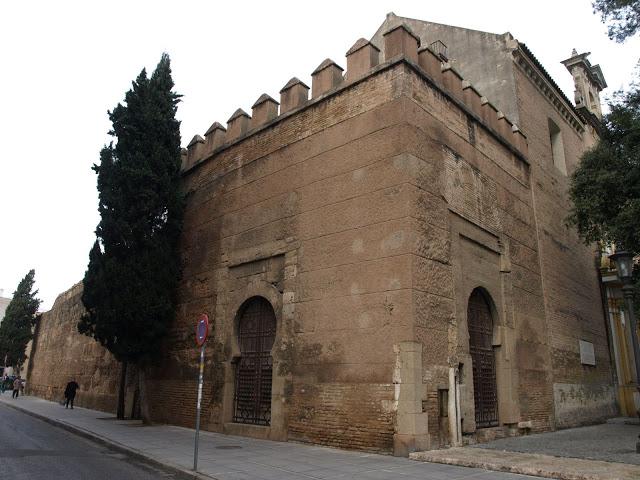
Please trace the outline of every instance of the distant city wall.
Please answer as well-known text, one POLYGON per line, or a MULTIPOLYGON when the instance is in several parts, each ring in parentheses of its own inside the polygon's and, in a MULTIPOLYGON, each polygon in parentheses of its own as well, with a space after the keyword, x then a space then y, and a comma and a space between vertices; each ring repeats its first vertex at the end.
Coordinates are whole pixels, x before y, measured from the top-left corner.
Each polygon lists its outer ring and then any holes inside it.
POLYGON ((43 314, 37 327, 32 345, 28 369, 26 373, 28 394, 54 401, 61 401, 66 383, 73 377, 81 387, 76 398, 76 405, 108 412, 115 412, 118 387, 120 365, 107 350, 91 338, 80 334, 77 329, 77 324, 84 310, 81 300, 82 284, 78 283, 58 296, 51 310, 43 314))

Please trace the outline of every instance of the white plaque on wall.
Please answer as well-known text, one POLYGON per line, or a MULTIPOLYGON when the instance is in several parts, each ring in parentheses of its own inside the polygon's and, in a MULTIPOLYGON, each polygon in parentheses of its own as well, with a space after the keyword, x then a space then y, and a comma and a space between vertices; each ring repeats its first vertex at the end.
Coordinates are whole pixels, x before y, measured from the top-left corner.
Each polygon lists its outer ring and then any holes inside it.
POLYGON ((594 347, 592 343, 581 340, 579 340, 580 358, 582 364, 596 366, 594 347))

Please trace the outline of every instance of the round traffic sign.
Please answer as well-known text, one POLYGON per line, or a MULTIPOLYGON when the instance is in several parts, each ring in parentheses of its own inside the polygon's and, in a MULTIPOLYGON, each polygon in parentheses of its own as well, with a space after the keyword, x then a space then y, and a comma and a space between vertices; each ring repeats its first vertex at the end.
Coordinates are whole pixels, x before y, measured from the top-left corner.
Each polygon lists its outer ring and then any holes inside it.
POLYGON ((208 334, 209 328, 209 320, 207 315, 203 313, 197 321, 195 330, 196 336, 196 344, 200 347, 206 342, 208 334))

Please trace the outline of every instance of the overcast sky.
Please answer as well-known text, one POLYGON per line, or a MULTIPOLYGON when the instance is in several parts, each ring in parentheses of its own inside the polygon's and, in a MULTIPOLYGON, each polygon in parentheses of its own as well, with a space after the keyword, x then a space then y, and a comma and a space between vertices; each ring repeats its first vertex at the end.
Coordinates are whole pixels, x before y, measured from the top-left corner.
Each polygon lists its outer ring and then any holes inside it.
POLYGON ((109 141, 107 111, 117 105, 143 66, 152 71, 164 51, 170 53, 176 90, 184 96, 178 110, 184 146, 197 133, 202 135, 214 120, 223 124, 239 106, 249 113, 252 105, 263 91, 279 100, 279 89, 294 75, 310 85, 310 73, 328 56, 345 67, 344 54, 359 37, 370 38, 389 13, 496 33, 509 32, 526 43, 569 97, 574 98, 571 77, 559 62, 570 56, 572 48, 592 52, 590 62, 601 65, 611 93, 630 82, 640 49, 640 38, 620 45, 608 40, 599 17, 593 14, 589 0, 539 1, 343 1, 172 1, 30 1, 2 2, 0 9, 0 91, 4 95, 0 115, 0 287, 8 297, 28 270, 34 267, 43 310, 51 307, 56 296, 83 278, 98 219, 95 173, 90 169, 104 143, 109 141))

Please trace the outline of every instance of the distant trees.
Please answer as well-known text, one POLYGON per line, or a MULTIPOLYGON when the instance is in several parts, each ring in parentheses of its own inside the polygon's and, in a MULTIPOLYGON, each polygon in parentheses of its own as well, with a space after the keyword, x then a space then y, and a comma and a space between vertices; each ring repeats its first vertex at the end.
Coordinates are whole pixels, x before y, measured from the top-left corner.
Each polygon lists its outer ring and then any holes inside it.
POLYGON ((20 282, 6 310, 4 319, 0 325, 0 361, 3 365, 6 355, 6 364, 19 369, 26 359, 25 350, 33 335, 32 331, 37 319, 37 311, 41 302, 36 296, 38 291, 33 291, 35 272, 32 268, 20 282))
POLYGON ((99 207, 101 218, 96 230, 96 240, 90 252, 82 299, 86 312, 78 324, 78 331, 94 338, 110 351, 122 365, 117 412, 118 418, 124 418, 125 379, 128 363, 140 364, 155 354, 175 314, 175 293, 179 276, 179 261, 177 245, 182 223, 183 198, 179 189, 180 153, 180 123, 175 117, 180 96, 173 91, 169 56, 164 54, 150 78, 144 68, 125 95, 124 104, 119 104, 108 114, 113 126, 109 133, 118 141, 104 147, 100 154, 100 164, 92 166, 98 177, 99 207))
POLYGON ((640 1, 636 0, 595 0, 592 4, 595 13, 600 13, 603 22, 609 22, 608 33, 609 38, 618 42, 624 42, 628 37, 632 36, 640 30, 640 1))

